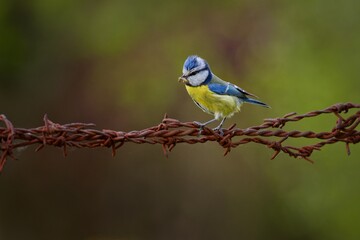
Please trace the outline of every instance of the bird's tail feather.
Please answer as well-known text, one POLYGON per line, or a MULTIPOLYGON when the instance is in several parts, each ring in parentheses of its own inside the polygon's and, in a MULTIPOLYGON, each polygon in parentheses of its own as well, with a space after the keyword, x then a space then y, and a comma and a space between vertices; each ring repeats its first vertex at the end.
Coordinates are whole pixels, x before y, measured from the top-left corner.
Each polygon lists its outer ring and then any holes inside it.
POLYGON ((257 105, 268 108, 272 108, 270 106, 258 100, 257 100, 250 98, 245 98, 247 99, 242 99, 244 102, 252 104, 257 105))

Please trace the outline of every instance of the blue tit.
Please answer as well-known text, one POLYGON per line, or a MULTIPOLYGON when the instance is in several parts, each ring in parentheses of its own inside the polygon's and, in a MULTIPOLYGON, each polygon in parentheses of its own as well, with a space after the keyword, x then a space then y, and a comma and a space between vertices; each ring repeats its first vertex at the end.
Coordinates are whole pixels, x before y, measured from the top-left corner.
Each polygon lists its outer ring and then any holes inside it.
POLYGON ((241 106, 244 102, 264 107, 270 108, 267 104, 249 97, 249 96, 257 98, 256 96, 231 83, 224 81, 212 73, 209 65, 205 60, 200 57, 194 55, 187 58, 184 63, 181 77, 179 77, 179 82, 184 83, 188 93, 196 105, 205 112, 214 115, 214 118, 204 123, 195 122, 200 126, 201 129, 208 124, 221 119, 220 124, 213 130, 220 130, 225 120, 240 111, 241 106))

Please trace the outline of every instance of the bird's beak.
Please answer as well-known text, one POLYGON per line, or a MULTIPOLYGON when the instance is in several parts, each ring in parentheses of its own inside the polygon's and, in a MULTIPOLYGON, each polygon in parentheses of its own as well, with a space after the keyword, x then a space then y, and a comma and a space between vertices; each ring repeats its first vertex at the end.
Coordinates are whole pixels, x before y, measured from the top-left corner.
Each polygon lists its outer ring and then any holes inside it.
POLYGON ((178 81, 186 84, 190 82, 185 78, 185 77, 183 74, 182 76, 178 78, 178 81))

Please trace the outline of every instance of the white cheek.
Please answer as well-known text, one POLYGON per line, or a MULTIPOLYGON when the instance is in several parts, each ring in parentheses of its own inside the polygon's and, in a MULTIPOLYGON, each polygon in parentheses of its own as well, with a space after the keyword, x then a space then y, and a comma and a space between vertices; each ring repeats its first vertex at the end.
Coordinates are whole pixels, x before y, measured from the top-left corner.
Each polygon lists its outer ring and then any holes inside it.
POLYGON ((196 86, 200 85, 205 81, 209 74, 209 71, 207 70, 203 70, 205 71, 202 71, 192 76, 188 77, 188 79, 189 81, 192 86, 196 86))

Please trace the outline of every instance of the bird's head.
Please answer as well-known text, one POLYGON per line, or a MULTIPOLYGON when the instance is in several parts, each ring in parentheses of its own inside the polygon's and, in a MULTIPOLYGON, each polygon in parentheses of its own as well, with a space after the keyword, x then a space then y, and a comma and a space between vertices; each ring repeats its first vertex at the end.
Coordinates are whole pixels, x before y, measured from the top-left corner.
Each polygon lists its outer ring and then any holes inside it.
POLYGON ((182 73, 183 73, 181 77, 179 77, 179 81, 191 86, 198 86, 206 83, 211 80, 212 76, 212 74, 209 66, 207 62, 203 59, 202 58, 195 55, 192 55, 187 58, 184 63, 182 73))

